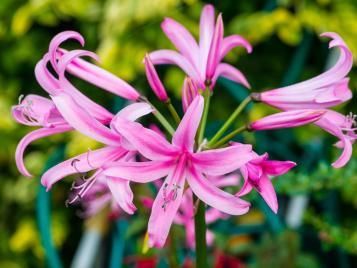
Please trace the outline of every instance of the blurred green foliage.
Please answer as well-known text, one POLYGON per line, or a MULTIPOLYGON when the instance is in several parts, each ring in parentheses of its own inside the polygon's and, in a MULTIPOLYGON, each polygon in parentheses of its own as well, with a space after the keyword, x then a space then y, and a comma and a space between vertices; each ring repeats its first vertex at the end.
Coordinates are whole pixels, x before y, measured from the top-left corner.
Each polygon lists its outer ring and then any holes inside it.
MULTIPOLYGON (((160 29, 160 23, 166 16, 176 18, 197 36, 199 15, 204 2, 197 0, 30 0, 0 0, 0 142, 1 146, 0 155, 1 178, 0 183, 0 267, 44 267, 44 257, 35 220, 35 201, 39 182, 39 178, 25 179, 19 175, 14 164, 14 152, 18 141, 30 129, 17 125, 11 118, 11 106, 17 103, 18 95, 32 93, 45 94, 36 83, 33 71, 35 64, 47 50, 50 39, 59 31, 71 29, 81 32, 86 39, 86 48, 97 51, 101 59, 100 65, 127 80, 141 90, 150 94, 143 73, 142 59, 147 52, 160 48, 173 48, 160 29)), ((357 250, 356 210, 357 206, 357 162, 356 155, 345 169, 334 170, 328 165, 339 151, 332 146, 334 139, 313 126, 302 129, 297 129, 284 136, 269 134, 257 137, 243 137, 249 142, 256 143, 258 148, 270 148, 271 155, 281 160, 288 157, 305 167, 274 180, 283 202, 297 194, 304 194, 310 197, 309 209, 305 216, 305 228, 313 233, 312 238, 324 245, 325 251, 307 249, 303 239, 305 235, 292 231, 276 236, 267 234, 259 241, 249 235, 232 237, 230 242, 238 241, 240 245, 247 245, 242 256, 255 267, 290 267, 283 264, 294 258, 296 267, 325 267, 330 260, 324 254, 336 248, 342 249, 350 254, 351 263, 356 260, 357 250), (332 207, 324 206, 332 193, 336 197, 332 207), (320 145, 317 151, 311 151, 311 144, 320 145), (288 147, 289 155, 284 152, 288 147)), ((304 79, 320 73, 327 60, 327 45, 317 37, 322 31, 337 31, 345 40, 355 55, 357 55, 357 2, 353 0, 309 0, 304 1, 288 0, 266 1, 214 1, 217 10, 222 11, 227 34, 234 33, 242 34, 255 46, 253 54, 247 55, 242 49, 236 49, 228 55, 227 60, 243 71, 255 89, 261 90, 278 86, 286 73, 295 50, 308 34, 312 37, 312 44, 298 79, 304 79)), ((70 183, 58 183, 53 191, 53 201, 52 230, 55 243, 60 249, 66 267, 72 258, 82 230, 82 220, 75 215, 75 209, 64 209, 64 203, 70 183)), ((35 143, 26 155, 26 165, 38 177, 49 154, 61 140, 68 142, 66 154, 72 156, 99 145, 77 133, 58 137, 52 137, 35 143)), ((238 103, 230 91, 225 91, 226 85, 221 84, 213 101, 210 117, 218 122, 229 115, 238 103)), ((179 96, 182 85, 183 73, 176 68, 158 68, 171 95, 179 96)), ((80 84, 91 96, 108 105, 113 105, 113 98, 84 84, 80 84)), ((258 118, 273 111, 262 105, 256 105, 250 119, 258 118)), ((258 224, 265 219, 259 211, 242 217, 242 221, 251 222, 258 218, 258 224)), ((357 77, 355 68, 351 74, 350 86, 356 93, 357 77)), ((356 99, 340 110, 356 112, 356 99)), ((143 220, 138 218, 135 225, 144 228, 143 220)), ((139 249, 142 242, 141 235, 137 243, 139 249)), ((223 237, 223 250, 227 246, 223 237)))

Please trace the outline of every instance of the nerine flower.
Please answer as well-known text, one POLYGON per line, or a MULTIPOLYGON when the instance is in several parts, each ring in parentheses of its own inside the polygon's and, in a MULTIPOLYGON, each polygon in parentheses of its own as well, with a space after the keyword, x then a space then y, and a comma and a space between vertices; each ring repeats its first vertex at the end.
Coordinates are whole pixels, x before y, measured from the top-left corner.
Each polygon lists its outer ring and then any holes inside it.
POLYGON ((354 115, 345 116, 328 109, 345 102, 352 98, 352 93, 348 86, 349 79, 346 77, 352 67, 353 61, 352 53, 339 35, 328 31, 320 36, 328 37, 332 39, 329 44, 329 48, 338 48, 340 52, 339 58, 334 66, 320 75, 305 81, 285 87, 271 90, 260 93, 256 93, 252 94, 253 98, 276 108, 286 111, 305 109, 326 109, 324 115, 314 123, 338 138, 339 142, 337 144, 343 151, 341 155, 332 165, 336 168, 344 166, 349 160, 352 154, 352 145, 356 139, 356 124, 354 115))
POLYGON ((72 128, 61 115, 51 100, 41 96, 35 95, 29 95, 24 98, 19 100, 19 104, 12 107, 12 116, 18 123, 30 126, 35 126, 40 128, 30 132, 21 139, 16 149, 15 156, 15 160, 17 167, 21 174, 28 177, 32 176, 30 172, 27 169, 24 163, 24 153, 28 145, 34 141, 41 138, 52 135, 66 132, 72 130, 72 128))
MULTIPOLYGON (((112 193, 114 198, 121 208, 129 214, 133 214, 136 208, 132 201, 134 197, 129 185, 129 181, 120 178, 119 176, 113 177, 108 176, 103 173, 108 165, 113 162, 126 161, 130 161, 136 153, 129 148, 125 147, 126 143, 122 136, 113 129, 113 126, 107 127, 89 114, 68 95, 64 93, 51 97, 58 110, 68 123, 72 127, 79 132, 92 138, 102 143, 107 146, 102 148, 84 153, 69 159, 51 168, 44 173, 41 179, 41 183, 49 190, 56 182, 67 176, 74 174, 80 174, 82 178, 80 185, 74 184, 72 188, 75 190, 75 197, 68 201, 71 204, 85 196, 89 189, 96 183, 97 179, 104 176, 108 187, 112 193), (95 171, 89 178, 85 178, 84 174, 95 171)), ((151 106, 145 103, 136 103, 126 107, 119 112, 113 120, 120 118, 124 118, 129 121, 133 121, 142 116, 151 112, 152 110, 151 106)))
POLYGON ((218 188, 204 176, 217 176, 229 173, 237 169, 252 159, 251 145, 233 145, 226 148, 198 152, 194 152, 195 136, 202 116, 204 101, 202 96, 197 96, 187 110, 172 139, 172 144, 168 143, 161 135, 134 122, 130 122, 119 117, 114 120, 113 125, 120 134, 141 154, 150 161, 142 162, 125 162, 111 163, 104 172, 105 175, 113 177, 117 176, 135 182, 144 183, 166 177, 166 178, 155 199, 148 225, 149 242, 150 246, 162 247, 166 240, 171 225, 181 203, 186 180, 193 192, 201 200, 207 204, 223 212, 233 215, 240 215, 246 213, 249 209, 249 203, 218 188))
MULTIPOLYGON (((71 84, 65 75, 66 71, 97 86, 115 94, 131 100, 136 100, 140 97, 135 89, 119 78, 105 70, 81 59, 78 57, 87 56, 97 59, 96 55, 89 51, 81 50, 67 51, 58 47, 68 39, 74 39, 84 46, 84 38, 79 34, 72 31, 65 31, 55 36, 52 40, 49 46, 49 50, 37 64, 35 70, 35 74, 38 82, 50 95, 54 96, 64 92, 76 99, 76 102, 87 110, 89 114, 104 124, 109 124, 114 115, 106 109, 87 97, 71 84), (48 64, 50 64, 55 74, 50 71, 48 64)), ((42 127, 33 131, 26 135, 18 144, 15 155, 16 164, 21 174, 25 176, 31 177, 30 173, 26 168, 23 162, 23 156, 25 150, 29 144, 38 139, 52 135, 74 130, 66 121, 58 111, 52 100, 36 95, 30 95, 19 101, 19 104, 12 108, 12 113, 15 120, 22 124, 42 127)))
POLYGON ((164 32, 179 52, 171 50, 161 50, 155 51, 149 54, 151 59, 154 64, 173 64, 179 66, 188 76, 192 78, 198 88, 203 89, 208 85, 212 90, 219 76, 227 78, 243 85, 249 88, 250 86, 246 78, 240 71, 231 65, 221 62, 228 52, 237 46, 243 46, 250 53, 252 49, 251 45, 242 37, 238 35, 231 35, 224 38, 224 30, 222 16, 219 15, 215 24, 215 11, 213 5, 206 5, 202 11, 200 21, 200 36, 198 44, 195 39, 187 29, 179 23, 170 18, 166 18, 161 25, 164 32))
POLYGON ((240 168, 241 173, 245 181, 241 189, 236 195, 240 197, 250 192, 253 188, 262 196, 265 201, 276 214, 278 210, 278 203, 276 194, 273 186, 270 180, 269 176, 277 176, 282 175, 286 173, 292 168, 296 166, 296 163, 289 161, 284 161, 268 160, 268 154, 266 153, 260 156, 254 152, 255 158, 251 160, 246 164, 240 168))
POLYGON ((308 124, 316 121, 324 115, 326 111, 324 110, 302 109, 304 110, 296 110, 278 113, 266 116, 253 122, 249 124, 248 129, 253 130, 265 130, 287 128, 296 127, 308 124))

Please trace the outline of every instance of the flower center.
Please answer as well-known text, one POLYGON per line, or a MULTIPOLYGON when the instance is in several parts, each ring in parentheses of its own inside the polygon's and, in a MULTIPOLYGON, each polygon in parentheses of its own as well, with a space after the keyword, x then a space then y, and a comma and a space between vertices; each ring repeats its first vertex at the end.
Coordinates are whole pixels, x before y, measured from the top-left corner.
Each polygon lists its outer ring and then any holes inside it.
POLYGON ((35 123, 35 124, 39 123, 38 119, 35 117, 37 117, 32 107, 33 107, 33 102, 32 100, 24 99, 24 95, 20 95, 19 98, 19 105, 22 109, 21 108, 21 113, 24 119, 29 123, 35 123))

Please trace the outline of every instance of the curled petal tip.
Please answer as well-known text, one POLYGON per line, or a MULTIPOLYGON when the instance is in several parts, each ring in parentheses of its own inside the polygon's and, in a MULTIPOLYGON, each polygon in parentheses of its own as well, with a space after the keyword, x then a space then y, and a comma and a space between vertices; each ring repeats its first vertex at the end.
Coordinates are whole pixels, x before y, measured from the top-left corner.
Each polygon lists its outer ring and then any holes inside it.
POLYGON ((60 45, 65 41, 69 39, 72 39, 78 41, 82 47, 84 46, 85 42, 85 41, 82 35, 77 32, 73 31, 65 31, 60 33, 59 33, 54 37, 52 39, 49 46, 49 53, 51 56, 50 60, 52 65, 55 70, 57 70, 57 64, 56 59, 57 55, 57 51, 60 45))

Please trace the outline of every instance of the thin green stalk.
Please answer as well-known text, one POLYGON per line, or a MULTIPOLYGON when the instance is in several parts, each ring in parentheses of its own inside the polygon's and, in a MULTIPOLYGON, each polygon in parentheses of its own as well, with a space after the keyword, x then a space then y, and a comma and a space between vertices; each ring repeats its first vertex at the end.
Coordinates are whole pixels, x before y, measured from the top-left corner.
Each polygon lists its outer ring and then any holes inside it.
POLYGON ((207 87, 203 93, 204 99, 204 107, 203 114, 199 129, 198 136, 198 144, 196 145, 200 146, 204 138, 205 131, 208 115, 209 108, 210 102, 210 97, 211 93, 209 88, 207 87))
POLYGON ((171 136, 173 135, 175 131, 173 127, 171 125, 161 113, 154 107, 155 111, 154 109, 153 114, 161 124, 168 132, 171 136))
POLYGON ((232 114, 224 124, 218 131, 214 136, 208 143, 207 146, 210 147, 218 141, 220 137, 222 137, 227 130, 233 123, 234 121, 238 116, 244 109, 252 100, 251 96, 249 96, 244 99, 232 114))
POLYGON ((198 202, 194 219, 195 227, 195 233, 196 255, 196 268, 206 268, 208 267, 207 260, 207 255, 206 236, 206 232, 205 211, 205 204, 197 199, 197 198, 194 194, 193 198, 194 206, 196 205, 196 202, 198 202))
POLYGON ((141 96, 140 99, 140 101, 143 101, 147 103, 152 106, 153 110, 154 108, 153 114, 157 119, 160 123, 167 131, 171 136, 173 135, 175 131, 173 127, 171 125, 167 120, 153 104, 145 97, 141 96))
POLYGON ((175 121, 178 126, 179 124, 181 120, 181 119, 176 110, 172 104, 170 99, 165 103, 172 116, 175 121))
POLYGON ((243 126, 236 129, 224 137, 216 143, 212 145, 213 146, 208 148, 216 148, 221 146, 225 144, 237 135, 242 132, 246 130, 247 130, 247 126, 243 126))

